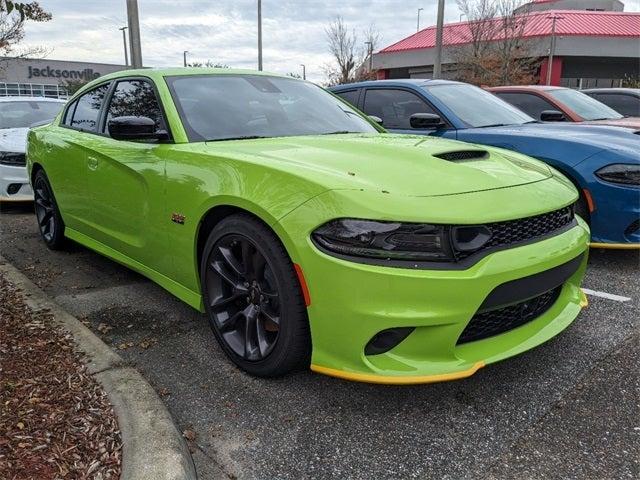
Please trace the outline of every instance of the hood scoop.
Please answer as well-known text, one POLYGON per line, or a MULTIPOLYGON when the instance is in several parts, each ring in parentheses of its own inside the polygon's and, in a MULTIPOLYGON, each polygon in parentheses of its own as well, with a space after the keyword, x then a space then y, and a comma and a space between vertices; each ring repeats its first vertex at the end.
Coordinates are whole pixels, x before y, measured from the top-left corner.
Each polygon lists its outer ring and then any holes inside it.
POLYGON ((453 151, 440 153, 432 155, 443 160, 455 162, 464 161, 483 160, 489 158, 489 153, 484 150, 461 150, 457 151, 453 151))

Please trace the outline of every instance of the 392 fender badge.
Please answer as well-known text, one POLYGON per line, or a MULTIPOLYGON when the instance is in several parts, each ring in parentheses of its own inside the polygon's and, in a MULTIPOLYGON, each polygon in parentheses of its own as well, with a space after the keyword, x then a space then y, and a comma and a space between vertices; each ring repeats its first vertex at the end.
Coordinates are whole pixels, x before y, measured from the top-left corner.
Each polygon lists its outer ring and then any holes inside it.
POLYGON ((171 221, 178 224, 183 225, 185 222, 185 216, 181 214, 173 212, 171 216, 171 221))

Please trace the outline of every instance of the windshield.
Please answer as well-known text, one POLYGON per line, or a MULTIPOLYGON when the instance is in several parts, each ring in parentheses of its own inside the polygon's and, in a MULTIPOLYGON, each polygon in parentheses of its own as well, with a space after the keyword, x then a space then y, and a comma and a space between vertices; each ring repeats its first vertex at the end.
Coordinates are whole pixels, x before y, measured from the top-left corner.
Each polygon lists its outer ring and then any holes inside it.
POLYGON ((0 129, 15 128, 26 128, 35 123, 46 121, 53 120, 61 109, 64 103, 60 102, 28 101, 13 101, 9 102, 0 102, 0 129))
POLYGON ((569 89, 548 90, 549 94, 572 110, 585 120, 620 119, 624 117, 606 105, 591 97, 581 92, 569 89))
POLYGON ((309 83, 293 79, 255 75, 240 75, 228 74, 177 76, 166 78, 190 141, 239 139, 244 138, 292 136, 355 132, 378 132, 375 128, 354 110, 338 99, 319 87, 309 83))
POLYGON ((466 84, 443 84, 426 87, 429 92, 449 109, 462 121, 471 127, 481 127, 511 125, 517 125, 535 121, 531 117, 492 94, 480 88, 466 84))

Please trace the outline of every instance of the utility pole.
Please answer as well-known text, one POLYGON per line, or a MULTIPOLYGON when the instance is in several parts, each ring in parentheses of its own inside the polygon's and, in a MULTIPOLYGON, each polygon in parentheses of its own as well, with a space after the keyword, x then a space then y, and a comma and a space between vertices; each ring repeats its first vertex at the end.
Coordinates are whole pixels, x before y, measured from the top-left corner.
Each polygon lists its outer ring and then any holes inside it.
POLYGON ((368 53, 368 62, 369 72, 373 71, 372 70, 372 60, 373 46, 371 41, 366 41, 365 44, 368 45, 367 49, 368 53))
POLYGON ((257 0, 258 12, 258 70, 261 71, 263 70, 262 47, 262 9, 261 0, 257 0))
POLYGON ((140 33, 138 9, 138 5, 137 0, 126 0, 130 44, 131 60, 131 65, 135 68, 142 68, 142 59, 141 48, 140 33))
POLYGON ((417 11, 417 25, 416 32, 419 32, 420 28, 420 12, 424 10, 424 8, 418 8, 417 11))
POLYGON ((119 28, 122 32, 123 36, 124 54, 125 62, 125 66, 129 66, 128 55, 127 41, 126 32, 127 26, 119 28))
POLYGON ((183 51, 183 65, 186 69, 187 65, 187 53, 190 53, 187 51, 183 51))
POLYGON ((437 24, 436 37, 436 46, 435 59, 433 73, 433 78, 436 79, 441 78, 442 72, 442 58, 443 36, 444 12, 445 3, 444 0, 438 0, 437 24))
POLYGON ((302 74, 303 80, 306 80, 306 65, 304 64, 300 64, 301 68, 302 66, 302 70, 303 76, 302 74))
POLYGON ((553 62, 555 53, 556 45, 556 21, 565 18, 563 17, 554 15, 546 18, 552 19, 552 28, 551 41, 547 66, 547 70, 546 85, 551 85, 552 75, 553 62))

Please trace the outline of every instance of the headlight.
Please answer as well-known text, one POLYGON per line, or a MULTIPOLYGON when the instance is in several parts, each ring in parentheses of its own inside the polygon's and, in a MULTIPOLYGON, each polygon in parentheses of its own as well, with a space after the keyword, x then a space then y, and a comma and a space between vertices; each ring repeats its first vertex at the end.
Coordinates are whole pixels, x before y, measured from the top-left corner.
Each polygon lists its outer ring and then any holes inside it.
POLYGON ((12 152, 8 152, 0 151, 0 164, 12 166, 25 166, 26 164, 25 157, 25 153, 12 152))
POLYGON ((640 186, 640 165, 622 164, 613 164, 602 168, 595 172, 596 176, 605 181, 618 184, 631 185, 640 186))
POLYGON ((449 237, 450 227, 442 225, 375 221, 352 219, 339 219, 328 222, 313 232, 312 237, 317 246, 327 251, 346 256, 385 260, 432 261, 453 261, 454 257, 449 237))

